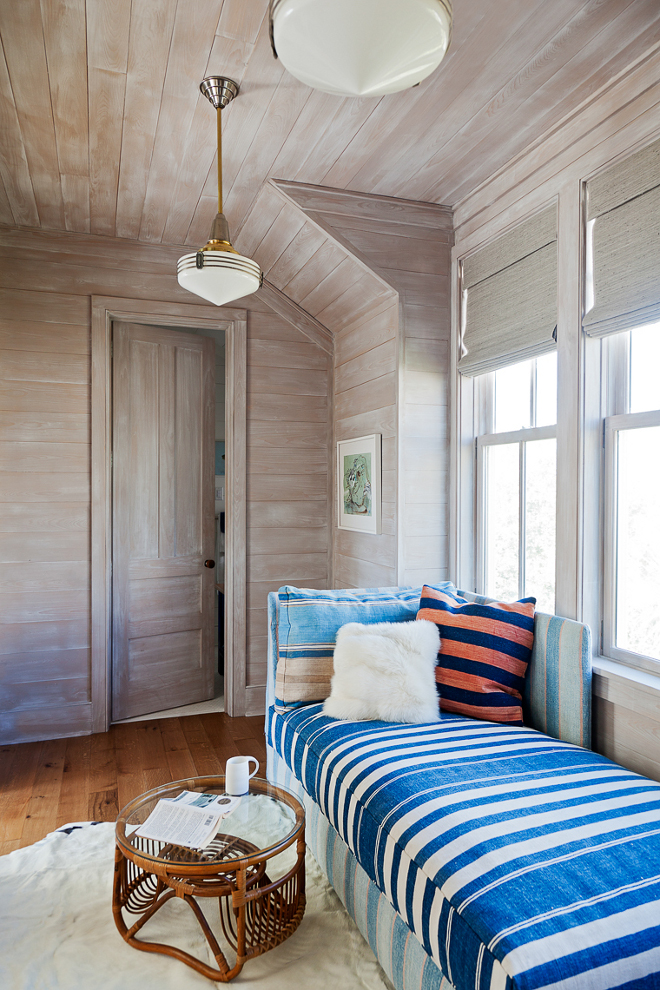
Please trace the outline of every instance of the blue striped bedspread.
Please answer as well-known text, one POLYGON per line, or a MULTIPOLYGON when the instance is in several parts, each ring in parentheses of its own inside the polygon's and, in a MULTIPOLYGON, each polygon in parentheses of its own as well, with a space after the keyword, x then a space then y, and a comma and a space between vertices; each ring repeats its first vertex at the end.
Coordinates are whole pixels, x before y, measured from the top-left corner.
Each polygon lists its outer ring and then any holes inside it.
POLYGON ((397 725, 379 722, 338 722, 323 715, 319 704, 282 714, 269 710, 269 739, 362 865, 457 990, 587 990, 660 988, 660 785, 623 768, 590 751, 549 738, 535 730, 445 715, 439 724, 397 725))

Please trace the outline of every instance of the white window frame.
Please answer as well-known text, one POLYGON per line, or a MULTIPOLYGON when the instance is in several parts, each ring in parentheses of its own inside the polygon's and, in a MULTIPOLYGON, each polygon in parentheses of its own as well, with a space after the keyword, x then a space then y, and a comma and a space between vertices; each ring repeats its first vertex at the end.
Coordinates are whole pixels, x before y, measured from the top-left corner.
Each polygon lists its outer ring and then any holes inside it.
POLYGON ((486 521, 486 493, 487 479, 486 452, 488 448, 496 445, 517 443, 519 447, 519 493, 518 598, 526 596, 525 585, 525 569, 526 511, 526 467, 525 448, 527 443, 539 440, 556 439, 556 425, 527 428, 508 432, 484 434, 476 437, 477 463, 477 557, 476 570, 477 592, 483 595, 487 593, 486 584, 487 562, 486 521))
POLYGON ((624 413, 628 406, 620 403, 629 386, 627 366, 614 355, 615 339, 587 335, 582 329, 585 295, 589 290, 586 211, 586 184, 589 179, 660 135, 656 117, 647 124, 639 129, 624 127, 592 150, 538 182, 534 179, 509 188, 499 205, 496 196, 481 216, 461 217, 452 254, 452 314, 450 400, 450 575, 462 589, 477 590, 477 471, 476 438, 485 431, 474 380, 458 373, 461 333, 461 274, 462 260, 535 211, 552 196, 558 197, 557 436, 556 615, 587 623, 592 632, 594 670, 605 679, 616 673, 636 684, 656 684, 654 689, 660 696, 660 666, 635 654, 614 653, 604 634, 609 614, 605 596, 605 519, 612 510, 605 498, 605 446, 608 418, 624 413))
POLYGON ((617 580, 617 531, 618 509, 618 434, 624 431, 660 426, 660 410, 632 413, 623 413, 605 417, 603 427, 604 449, 603 491, 604 501, 603 552, 603 600, 601 630, 601 651, 604 656, 650 672, 660 673, 660 660, 628 651, 616 646, 617 580))

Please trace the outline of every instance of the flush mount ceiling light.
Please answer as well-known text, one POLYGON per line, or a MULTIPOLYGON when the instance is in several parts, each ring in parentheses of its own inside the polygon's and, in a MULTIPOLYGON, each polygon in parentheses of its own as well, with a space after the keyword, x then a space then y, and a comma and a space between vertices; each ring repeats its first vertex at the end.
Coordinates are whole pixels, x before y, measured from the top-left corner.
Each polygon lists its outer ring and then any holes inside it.
POLYGON ((222 184, 221 112, 239 92, 238 84, 226 77, 208 76, 201 82, 200 89, 216 109, 217 121, 218 213, 213 222, 208 243, 198 251, 182 256, 178 262, 178 282, 184 288, 219 306, 255 292, 261 286, 263 275, 257 263, 239 254, 231 245, 227 221, 223 213, 222 184))
POLYGON ((292 75, 312 88, 343 96, 379 96, 396 92, 417 85, 438 67, 450 42, 452 19, 451 0, 303 0, 270 0, 270 27, 273 52, 292 75))

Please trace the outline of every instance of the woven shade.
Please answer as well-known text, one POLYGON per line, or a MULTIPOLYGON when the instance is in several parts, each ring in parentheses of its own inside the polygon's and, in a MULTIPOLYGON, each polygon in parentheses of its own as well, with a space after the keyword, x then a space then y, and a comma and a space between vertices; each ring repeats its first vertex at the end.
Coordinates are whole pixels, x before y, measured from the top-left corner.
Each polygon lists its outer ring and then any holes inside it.
POLYGON ((463 351, 458 367, 462 374, 471 376, 491 371, 553 350, 557 346, 554 337, 557 321, 557 207, 553 206, 524 222, 466 260, 463 269, 463 288, 464 310, 462 345, 463 351))
POLYGON ((586 333, 591 336, 602 337, 639 325, 660 320, 660 140, 650 145, 587 182, 588 249, 587 254, 587 289, 588 307, 583 323, 586 333))

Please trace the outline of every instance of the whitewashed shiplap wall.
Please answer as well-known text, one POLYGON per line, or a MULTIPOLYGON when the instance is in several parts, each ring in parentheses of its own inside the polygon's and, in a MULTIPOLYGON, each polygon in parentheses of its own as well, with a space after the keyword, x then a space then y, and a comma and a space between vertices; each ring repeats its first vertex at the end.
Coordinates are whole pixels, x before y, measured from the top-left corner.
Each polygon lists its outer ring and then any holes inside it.
MULTIPOLYGON (((90 588, 90 300, 91 294, 195 305, 195 297, 179 288, 174 273, 181 248, 148 245, 102 237, 0 227, 0 702, 0 740, 5 743, 91 732, 90 630, 92 622, 90 588)), ((327 585, 329 579, 328 464, 329 355, 277 315, 257 294, 245 302, 248 317, 247 532, 248 599, 246 693, 249 713, 263 710, 265 677, 264 624, 266 594, 284 582, 327 585)))
MULTIPOLYGON (((453 241, 452 214, 446 207, 277 181, 278 189, 301 207, 311 219, 382 279, 380 292, 372 281, 370 308, 336 330, 334 388, 335 441, 380 431, 383 438, 383 536, 376 537, 336 530, 334 544, 334 586, 372 586, 378 584, 419 584, 448 578, 448 394, 451 248, 453 241), (387 299, 386 285, 397 291, 396 301, 387 299)), ((369 299, 363 288, 359 301, 369 299)))

